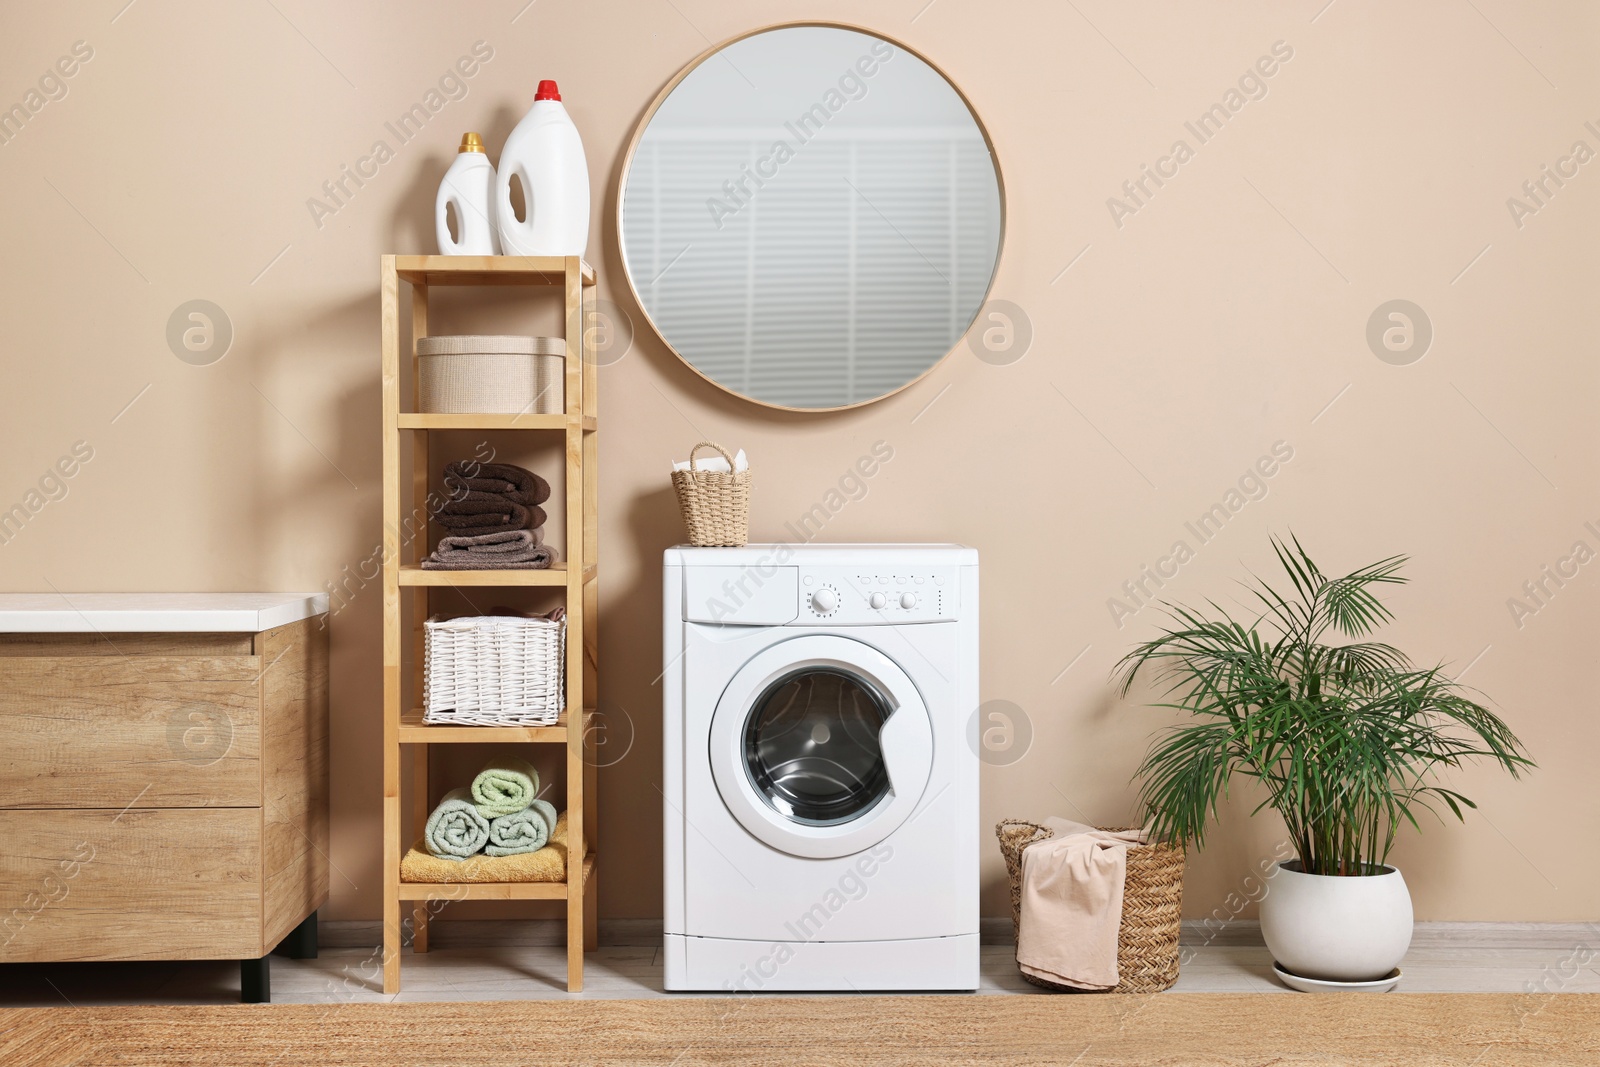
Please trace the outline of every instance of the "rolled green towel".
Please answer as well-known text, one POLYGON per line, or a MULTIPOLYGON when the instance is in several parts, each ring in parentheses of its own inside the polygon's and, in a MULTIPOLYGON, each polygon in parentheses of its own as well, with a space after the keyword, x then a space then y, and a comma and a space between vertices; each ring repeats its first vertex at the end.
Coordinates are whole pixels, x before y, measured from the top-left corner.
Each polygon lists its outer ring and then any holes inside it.
POLYGON ((429 817, 425 827, 424 840, 429 852, 438 858, 459 861, 481 852, 489 838, 490 824, 478 811, 466 789, 458 788, 447 793, 429 817))
POLYGON ((484 850, 488 856, 507 856, 535 852, 545 846, 557 820, 557 810, 549 802, 535 799, 522 811, 494 818, 490 823, 488 843, 484 850))
POLYGON ((474 779, 471 788, 471 797, 480 815, 489 820, 523 811, 536 797, 539 790, 539 775, 532 765, 517 756, 502 756, 491 760, 474 779))

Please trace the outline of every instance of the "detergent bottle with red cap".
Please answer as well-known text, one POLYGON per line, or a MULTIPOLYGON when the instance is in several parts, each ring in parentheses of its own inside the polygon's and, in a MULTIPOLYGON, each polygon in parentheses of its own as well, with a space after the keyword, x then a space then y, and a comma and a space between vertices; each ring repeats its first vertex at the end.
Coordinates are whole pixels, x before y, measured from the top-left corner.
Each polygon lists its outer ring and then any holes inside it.
POLYGON ((495 175, 495 218, 502 254, 529 256, 583 256, 589 231, 589 187, 587 165, 580 137, 563 104, 555 80, 541 80, 531 109, 507 137, 495 175), (523 204, 522 216, 517 215, 511 194, 513 180, 520 185, 523 204))

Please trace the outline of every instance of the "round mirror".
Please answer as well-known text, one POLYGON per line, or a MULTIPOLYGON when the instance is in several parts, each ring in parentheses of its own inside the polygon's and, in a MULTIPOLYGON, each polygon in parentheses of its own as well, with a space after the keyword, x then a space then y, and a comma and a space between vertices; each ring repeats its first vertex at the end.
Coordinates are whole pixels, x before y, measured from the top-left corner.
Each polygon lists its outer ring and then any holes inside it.
POLYGON ((1002 215, 1000 175, 984 131, 962 95, 940 72, 911 50, 878 36, 838 25, 783 26, 744 36, 701 55, 661 93, 636 132, 623 173, 619 206, 620 244, 630 285, 655 329, 675 352, 708 381, 756 402, 789 409, 830 410, 863 404, 896 392, 925 374, 958 344, 985 300, 999 256, 1002 215))

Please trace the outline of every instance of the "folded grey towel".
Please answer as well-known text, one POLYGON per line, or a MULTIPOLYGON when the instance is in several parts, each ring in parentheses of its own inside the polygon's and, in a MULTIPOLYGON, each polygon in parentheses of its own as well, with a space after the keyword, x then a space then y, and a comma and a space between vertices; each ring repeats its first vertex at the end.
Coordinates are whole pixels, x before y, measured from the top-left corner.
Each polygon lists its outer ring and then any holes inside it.
POLYGON ((441 539, 436 550, 421 562, 422 569, 445 570, 542 569, 550 567, 556 557, 554 550, 540 543, 542 530, 505 530, 492 533, 469 536, 448 536, 441 539))
POLYGON ((440 538, 439 547, 447 551, 470 551, 478 553, 506 553, 522 551, 542 545, 542 528, 537 530, 519 529, 499 531, 488 534, 467 536, 453 535, 440 538))
POLYGON ((506 856, 534 852, 545 846, 557 820, 557 810, 547 801, 532 799, 527 806, 519 811, 494 818, 490 821, 489 842, 483 850, 490 856, 506 856))
POLYGON ((489 839, 490 822, 478 812, 468 791, 462 787, 447 793, 429 817, 425 826, 424 839, 427 850, 438 858, 456 861, 464 860, 482 850, 489 839))
POLYGON ((474 778, 470 792, 479 814, 490 820, 524 810, 537 797, 540 786, 540 777, 536 769, 524 758, 506 753, 493 757, 474 778))
POLYGON ((516 465, 492 463, 483 464, 468 460, 449 463, 444 469, 445 489, 455 497, 470 492, 482 492, 497 493, 516 503, 526 505, 538 505, 550 498, 551 488, 548 482, 536 474, 516 465))

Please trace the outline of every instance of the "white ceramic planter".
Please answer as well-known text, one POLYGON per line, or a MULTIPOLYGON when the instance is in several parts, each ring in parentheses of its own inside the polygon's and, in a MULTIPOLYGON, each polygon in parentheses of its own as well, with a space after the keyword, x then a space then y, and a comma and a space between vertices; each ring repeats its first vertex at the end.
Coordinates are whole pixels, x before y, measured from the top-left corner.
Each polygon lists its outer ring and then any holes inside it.
POLYGON ((1399 870, 1386 866, 1383 874, 1355 877, 1309 875, 1298 870, 1298 861, 1278 866, 1259 905, 1262 935, 1275 960, 1287 970, 1304 977, 1334 981, 1372 981, 1388 975, 1403 960, 1413 933, 1413 911, 1408 889, 1399 870))

